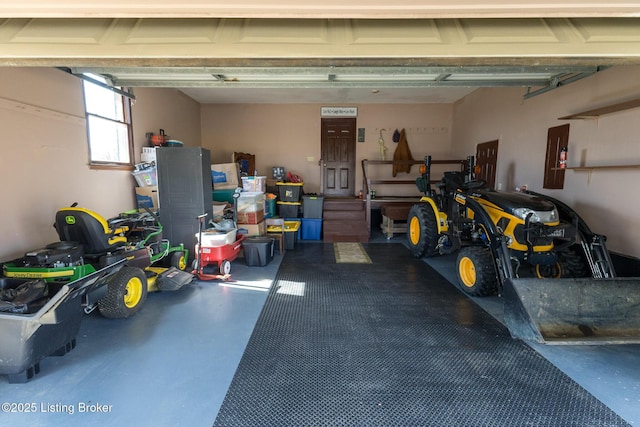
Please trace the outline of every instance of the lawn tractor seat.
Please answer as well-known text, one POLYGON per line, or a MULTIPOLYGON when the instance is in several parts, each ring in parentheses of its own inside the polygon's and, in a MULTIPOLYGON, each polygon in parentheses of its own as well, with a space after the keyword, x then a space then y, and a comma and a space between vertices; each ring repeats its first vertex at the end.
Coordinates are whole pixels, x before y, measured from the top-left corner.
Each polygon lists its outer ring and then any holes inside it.
POLYGON ((123 235, 129 228, 125 227, 111 229, 107 221, 100 215, 92 211, 83 208, 71 207, 61 208, 57 213, 54 226, 57 231, 61 241, 71 241, 79 243, 83 245, 86 254, 100 254, 120 248, 128 239, 123 235))

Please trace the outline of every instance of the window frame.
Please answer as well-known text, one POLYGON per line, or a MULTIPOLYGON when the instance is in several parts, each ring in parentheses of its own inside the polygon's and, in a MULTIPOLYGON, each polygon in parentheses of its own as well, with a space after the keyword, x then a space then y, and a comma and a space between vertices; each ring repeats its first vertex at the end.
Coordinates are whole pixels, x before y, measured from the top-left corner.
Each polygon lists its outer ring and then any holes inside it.
POLYGON ((103 170, 133 170, 134 164, 134 146, 131 101, 131 96, 122 88, 112 87, 95 79, 88 75, 84 74, 80 77, 83 81, 82 87, 85 115, 86 130, 87 136, 88 164, 90 169, 103 170), (125 125, 127 132, 127 141, 129 156, 129 162, 117 162, 94 160, 91 151, 91 132, 89 124, 90 117, 93 117, 119 124, 125 125), (104 89, 112 91, 117 96, 113 99, 119 99, 122 104, 123 121, 102 116, 88 111, 87 106, 87 96, 85 86, 87 83, 96 85, 104 89))

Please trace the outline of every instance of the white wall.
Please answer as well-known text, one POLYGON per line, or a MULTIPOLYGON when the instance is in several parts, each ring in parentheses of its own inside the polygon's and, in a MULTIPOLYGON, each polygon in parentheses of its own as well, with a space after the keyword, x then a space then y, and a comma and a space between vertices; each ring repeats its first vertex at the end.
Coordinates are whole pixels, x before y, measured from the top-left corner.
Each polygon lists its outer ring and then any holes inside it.
POLYGON ((629 66, 609 69, 590 77, 527 100, 523 100, 524 90, 520 88, 492 89, 481 89, 467 96, 454 105, 453 151, 461 156, 475 153, 476 144, 499 138, 497 184, 508 190, 526 184, 529 189, 551 195, 569 204, 582 216, 593 231, 607 235, 609 250, 639 257, 640 253, 640 221, 637 213, 640 209, 639 192, 634 189, 634 183, 640 179, 640 169, 598 170, 591 174, 570 170, 565 171, 565 183, 563 191, 542 189, 547 135, 547 128, 570 123, 568 166, 599 165, 640 164, 640 108, 604 116, 597 120, 557 120, 560 117, 640 97, 640 67, 629 66))
MULTIPOLYGON (((88 154, 81 79, 53 68, 0 68, 0 127, 2 134, 0 162, 0 193, 2 197, 2 212, 0 224, 0 261, 11 259, 59 239, 52 225, 57 209, 76 202, 81 206, 95 211, 108 218, 135 207, 134 187, 136 183, 129 170, 91 170, 88 165, 88 154)), ((171 126, 166 128, 177 136, 187 135, 186 141, 199 146, 199 104, 183 95, 178 96, 170 91, 149 89, 140 92, 133 108, 133 121, 136 144, 135 153, 138 160, 146 130, 155 130, 166 122, 171 126)))
MULTIPOLYGON (((284 166, 286 170, 301 175, 304 180, 304 192, 320 192, 321 171, 318 162, 321 152, 321 104, 208 104, 202 106, 202 146, 211 149, 214 163, 230 163, 234 151, 255 154, 258 174, 270 177, 272 166, 284 166)), ((356 144, 356 194, 362 186, 361 159, 381 160, 379 140, 381 128, 387 130, 382 133, 387 149, 387 160, 392 160, 397 145, 392 140, 394 129, 406 129, 408 143, 414 159, 421 160, 427 152, 448 157, 451 151, 452 104, 368 104, 358 106, 357 128, 365 128, 365 142, 356 144)), ((419 194, 414 184, 400 188, 397 186, 377 189, 380 195, 397 195, 398 191, 413 195, 419 194)), ((385 170, 381 167, 371 168, 371 173, 379 178, 392 179, 390 164, 385 170)), ((413 179, 418 176, 417 167, 413 167, 410 174, 400 173, 397 179, 413 179)))
POLYGON ((185 146, 196 147, 200 146, 201 140, 200 111, 200 104, 176 89, 164 88, 133 88, 136 99, 132 106, 132 114, 133 120, 136 162, 140 160, 141 148, 147 145, 146 132, 159 133, 160 128, 164 130, 168 137, 183 142, 185 146))

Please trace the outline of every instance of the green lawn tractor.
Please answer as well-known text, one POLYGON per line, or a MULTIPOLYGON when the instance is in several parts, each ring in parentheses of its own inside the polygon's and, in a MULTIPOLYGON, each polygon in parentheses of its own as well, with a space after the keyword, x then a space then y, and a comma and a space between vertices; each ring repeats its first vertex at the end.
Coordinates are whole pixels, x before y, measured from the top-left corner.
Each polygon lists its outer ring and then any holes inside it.
POLYGON ((505 321, 513 337, 547 343, 617 343, 640 342, 640 278, 617 278, 603 235, 592 232, 579 215, 567 205, 551 197, 533 192, 505 192, 492 190, 485 181, 473 179, 474 159, 469 156, 465 171, 445 172, 441 181, 431 186, 431 157, 427 155, 416 185, 425 196, 411 208, 408 218, 407 237, 411 253, 417 258, 457 253, 456 270, 461 290, 473 296, 501 295, 504 299, 505 321))
POLYGON ((142 307, 149 291, 177 290, 195 278, 185 271, 189 251, 182 245, 172 246, 168 240, 162 238, 162 226, 156 215, 150 211, 126 213, 108 220, 92 211, 74 206, 57 211, 54 226, 60 238, 59 242, 52 243, 43 248, 28 252, 23 257, 3 264, 3 275, 8 278, 37 279, 58 283, 75 281, 126 258, 124 265, 105 277, 84 296, 83 305, 87 313, 96 308, 107 318, 125 318, 135 315, 142 307))

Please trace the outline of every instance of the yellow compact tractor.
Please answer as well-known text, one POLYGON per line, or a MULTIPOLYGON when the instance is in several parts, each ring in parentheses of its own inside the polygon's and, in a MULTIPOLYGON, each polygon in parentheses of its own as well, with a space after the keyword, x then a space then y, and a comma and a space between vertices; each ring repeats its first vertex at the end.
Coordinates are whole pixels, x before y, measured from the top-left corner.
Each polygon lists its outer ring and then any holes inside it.
POLYGON ((407 236, 411 253, 418 258, 457 252, 456 270, 461 289, 472 296, 500 295, 504 298, 505 321, 513 337, 540 342, 555 343, 640 343, 640 278, 617 278, 603 235, 593 233, 579 215, 567 205, 553 198, 533 192, 505 192, 492 190, 484 181, 473 179, 473 157, 468 157, 466 171, 445 172, 442 180, 431 187, 431 157, 427 155, 416 183, 424 197, 411 208, 408 218, 407 236))

